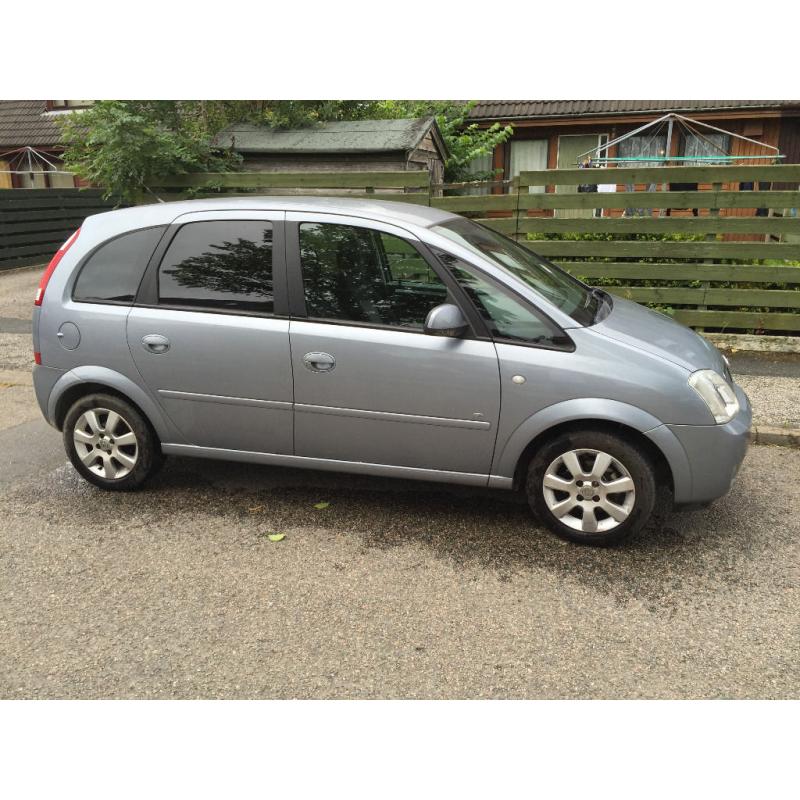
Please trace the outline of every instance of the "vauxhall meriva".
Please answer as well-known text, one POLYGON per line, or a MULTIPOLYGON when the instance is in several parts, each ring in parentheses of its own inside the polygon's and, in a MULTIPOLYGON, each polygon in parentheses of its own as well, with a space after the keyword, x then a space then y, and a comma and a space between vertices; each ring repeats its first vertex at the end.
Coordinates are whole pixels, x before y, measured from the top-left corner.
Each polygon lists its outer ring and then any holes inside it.
POLYGON ((136 488, 157 470, 165 455, 194 456, 524 490, 534 512, 556 534, 583 543, 607 544, 643 527, 662 493, 678 506, 705 504, 727 493, 746 450, 751 413, 746 395, 733 381, 723 356, 706 340, 664 316, 585 285, 521 245, 463 217, 406 203, 314 198, 250 197, 145 206, 90 216, 59 250, 40 281, 33 322, 36 394, 45 417, 60 431, 71 463, 85 479, 104 489, 136 488))

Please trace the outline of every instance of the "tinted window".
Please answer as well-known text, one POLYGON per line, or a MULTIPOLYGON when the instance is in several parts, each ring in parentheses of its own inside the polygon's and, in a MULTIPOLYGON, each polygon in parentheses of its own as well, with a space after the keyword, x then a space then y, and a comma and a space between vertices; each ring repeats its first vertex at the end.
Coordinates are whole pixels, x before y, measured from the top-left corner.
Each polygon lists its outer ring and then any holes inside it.
POLYGON ((99 302, 132 303, 147 264, 164 230, 164 226, 135 231, 118 237, 109 241, 93 253, 80 271, 73 293, 73 299, 83 302, 99 302))
POLYGON ((560 268, 510 239, 490 229, 463 218, 459 218, 441 225, 432 226, 432 230, 445 236, 470 250, 480 257, 490 259, 495 265, 522 281, 581 325, 593 324, 600 303, 589 288, 560 268))
POLYGON ((425 319, 430 309, 446 300, 447 292, 445 285, 413 246, 399 237, 366 228, 324 223, 302 223, 300 227, 300 249, 307 313, 308 317, 369 323, 419 329, 423 328, 425 319))
POLYGON ((192 222, 181 227, 169 247, 159 268, 159 301, 165 305, 250 311, 273 313, 272 247, 273 229, 269 221, 231 221, 192 222))
POLYGON ((438 253, 439 257, 466 292, 482 316, 493 338, 504 339, 546 346, 559 346, 568 343, 566 336, 546 318, 541 317, 526 303, 507 292, 501 290, 476 270, 450 254, 438 253))

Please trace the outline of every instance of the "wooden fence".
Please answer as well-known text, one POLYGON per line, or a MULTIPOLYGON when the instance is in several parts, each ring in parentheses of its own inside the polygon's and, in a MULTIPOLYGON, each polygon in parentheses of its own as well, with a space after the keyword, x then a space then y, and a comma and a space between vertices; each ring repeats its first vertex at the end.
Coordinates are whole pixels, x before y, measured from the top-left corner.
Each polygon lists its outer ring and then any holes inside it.
POLYGON ((604 285, 611 292, 636 301, 659 306, 685 324, 703 328, 800 333, 800 191, 800 165, 773 166, 725 166, 547 170, 522 173, 509 194, 433 199, 432 205, 483 218, 482 222, 522 241, 527 246, 589 282, 604 285), (616 192, 577 192, 578 184, 608 184, 612 174, 616 192), (698 183, 697 191, 652 191, 648 189, 698 183), (794 188, 740 190, 740 182, 751 182, 756 187, 777 184, 794 188), (757 241, 731 241, 735 238, 749 238, 757 241), (592 234, 604 237, 599 241, 589 239, 592 234), (633 184, 634 194, 624 190, 633 184))
POLYGON ((86 216, 113 208, 114 202, 102 200, 101 191, 96 189, 2 189, 0 193, 0 270, 27 265, 46 263, 58 248, 81 223, 86 216))
MULTIPOLYGON (((191 174, 151 181, 150 190, 164 200, 242 194, 308 194, 377 198, 428 205, 467 215, 514 238, 577 275, 616 294, 665 309, 683 323, 702 328, 741 331, 800 333, 800 169, 800 165, 744 166, 655 167, 549 170, 522 173, 510 188, 491 183, 469 187, 482 194, 451 196, 447 186, 431 186, 428 172, 272 173, 191 174), (608 184, 612 175, 616 192, 577 192, 578 185, 589 183, 608 184), (698 184, 698 191, 669 190, 669 184, 698 184), (645 209, 641 215, 624 216, 625 209, 645 209), (751 182, 756 190, 741 191, 741 182, 751 182), (624 191, 628 185, 636 186, 635 193, 624 191)), ((85 215, 106 209, 98 190, 0 190, 0 267, 44 262, 85 215)), ((154 202, 154 194, 145 194, 141 202, 154 202)))
POLYGON ((186 175, 161 181, 155 191, 165 197, 216 196, 221 192, 308 193, 382 198, 423 204, 467 215, 512 237, 589 282, 602 285, 615 294, 662 308, 683 323, 700 328, 800 333, 800 190, 800 165, 635 167, 600 170, 570 169, 523 172, 510 188, 488 183, 470 187, 480 194, 447 196, 448 186, 432 186, 427 172, 325 173, 238 173, 211 175, 186 175), (589 183, 608 184, 612 175, 616 192, 578 192, 577 186, 589 183), (670 184, 698 184, 698 191, 669 191, 670 184), (643 215, 624 216, 625 209, 644 210, 643 215), (741 191, 741 182, 751 182, 755 190, 741 191), (589 240, 589 234, 602 234, 603 241, 589 240), (633 184, 636 193, 624 191, 633 184))

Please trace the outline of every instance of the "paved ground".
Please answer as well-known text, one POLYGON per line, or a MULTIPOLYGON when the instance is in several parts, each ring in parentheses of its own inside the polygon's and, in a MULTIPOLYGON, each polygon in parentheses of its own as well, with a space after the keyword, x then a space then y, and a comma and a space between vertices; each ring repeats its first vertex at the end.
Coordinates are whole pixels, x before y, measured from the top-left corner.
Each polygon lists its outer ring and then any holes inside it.
POLYGON ((673 515, 618 549, 598 550, 567 545, 538 528, 519 499, 507 493, 172 458, 151 488, 135 494, 107 495, 82 482, 65 462, 59 436, 39 418, 25 369, 0 368, 0 460, 0 697, 244 698, 673 697, 797 698, 800 693, 800 450, 752 447, 732 494, 708 511, 673 515), (272 531, 287 534, 278 544, 265 538, 272 531))

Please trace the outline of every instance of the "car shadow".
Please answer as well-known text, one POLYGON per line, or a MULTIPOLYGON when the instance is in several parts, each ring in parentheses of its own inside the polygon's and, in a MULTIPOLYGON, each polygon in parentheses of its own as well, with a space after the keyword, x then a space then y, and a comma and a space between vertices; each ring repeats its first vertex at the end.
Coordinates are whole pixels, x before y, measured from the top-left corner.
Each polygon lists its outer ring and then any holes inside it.
MULTIPOLYGON (((336 473, 186 459, 172 459, 146 492, 156 503, 177 491, 203 491, 201 503, 219 508, 221 514, 237 513, 246 520, 252 508, 262 508, 270 528, 325 528, 357 537, 362 548, 388 550, 413 544, 423 546, 435 557, 462 568, 491 570, 502 582, 531 577, 543 570, 559 579, 578 582, 623 602, 638 600, 660 611, 674 606, 687 588, 710 579, 737 585, 748 578, 748 561, 763 547, 740 519, 745 497, 734 494, 714 507, 700 511, 667 514, 637 535, 614 547, 602 548, 574 545, 552 535, 533 518, 521 494, 498 490, 336 473), (323 509, 314 508, 318 502, 330 503, 323 509)), ((747 500, 748 514, 760 512, 747 500)))

